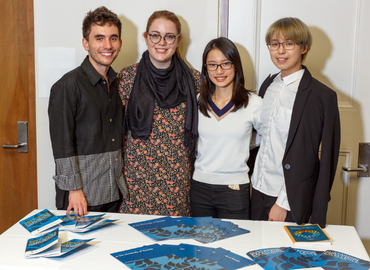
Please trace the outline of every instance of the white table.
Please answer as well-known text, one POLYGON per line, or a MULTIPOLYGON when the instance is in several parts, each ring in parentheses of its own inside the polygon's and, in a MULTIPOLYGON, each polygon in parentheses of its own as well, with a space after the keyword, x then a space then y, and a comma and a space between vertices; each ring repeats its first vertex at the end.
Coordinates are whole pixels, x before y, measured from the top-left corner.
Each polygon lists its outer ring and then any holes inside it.
MULTIPOLYGON (((93 269, 130 269, 110 255, 112 253, 156 243, 150 238, 142 234, 128 225, 130 223, 142 221, 157 218, 160 216, 131 215, 129 214, 107 213, 104 218, 121 220, 117 226, 113 226, 96 232, 92 232, 85 235, 68 232, 60 232, 60 237, 65 240, 76 238, 81 239, 96 238, 92 241, 93 247, 79 255, 73 255, 62 260, 40 258, 24 259, 24 252, 27 240, 33 236, 18 223, 14 225, 5 232, 0 235, 0 270, 11 269, 66 269, 70 270, 93 269)), ((242 228, 250 230, 250 233, 207 244, 205 246, 214 248, 221 247, 248 258, 246 253, 252 250, 274 247, 287 247, 293 244, 282 226, 292 223, 257 221, 252 221, 232 220, 232 222, 238 225, 242 228)), ((316 246, 308 247, 305 249, 320 250, 325 250, 330 249, 349 254, 362 259, 370 260, 368 255, 354 227, 348 226, 329 225, 325 229, 328 235, 334 240, 332 246, 316 246)), ((199 242, 191 239, 171 240, 162 241, 158 244, 176 244, 185 243, 195 245, 204 245, 199 242)), ((65 211, 50 210, 57 215, 64 215, 65 211)), ((262 268, 257 265, 243 268, 253 270, 262 268)), ((36 214, 39 210, 33 210, 27 217, 36 214)), ((91 212, 90 215, 99 213, 91 212)))

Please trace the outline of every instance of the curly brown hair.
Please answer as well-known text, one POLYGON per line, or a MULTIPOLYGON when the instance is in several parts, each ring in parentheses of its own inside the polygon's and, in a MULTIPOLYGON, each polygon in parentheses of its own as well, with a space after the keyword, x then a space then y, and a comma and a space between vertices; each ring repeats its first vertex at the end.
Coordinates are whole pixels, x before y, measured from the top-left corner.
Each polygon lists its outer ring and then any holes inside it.
POLYGON ((83 37, 87 40, 89 39, 89 35, 91 31, 91 26, 94 24, 101 26, 103 26, 108 23, 110 25, 114 25, 118 28, 119 34, 119 39, 121 39, 121 36, 122 24, 120 20, 115 13, 114 13, 103 6, 101 6, 93 11, 89 11, 86 15, 83 21, 82 29, 83 33, 83 37))

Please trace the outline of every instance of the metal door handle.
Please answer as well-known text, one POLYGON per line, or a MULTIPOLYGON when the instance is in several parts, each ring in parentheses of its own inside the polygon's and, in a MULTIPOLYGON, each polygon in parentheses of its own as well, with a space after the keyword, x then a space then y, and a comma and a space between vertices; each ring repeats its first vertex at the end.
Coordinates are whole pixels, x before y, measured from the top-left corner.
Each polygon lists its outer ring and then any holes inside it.
POLYGON ((16 145, 10 145, 4 144, 3 143, 2 148, 11 149, 18 149, 18 152, 21 153, 28 153, 28 122, 26 121, 18 121, 17 124, 17 134, 18 140, 16 145))
POLYGON ((18 148, 23 147, 27 145, 27 143, 22 143, 15 145, 10 145, 4 144, 3 143, 2 148, 18 148))
POLYGON ((359 149, 358 164, 358 168, 354 168, 344 167, 343 165, 342 170, 343 170, 347 172, 357 172, 357 176, 360 177, 370 177, 369 171, 370 161, 370 143, 366 142, 362 142, 360 143, 359 144, 359 149))
POLYGON ((342 166, 342 170, 346 171, 347 172, 364 172, 362 173, 368 172, 368 167, 365 165, 361 164, 357 165, 360 167, 356 168, 351 168, 342 166))

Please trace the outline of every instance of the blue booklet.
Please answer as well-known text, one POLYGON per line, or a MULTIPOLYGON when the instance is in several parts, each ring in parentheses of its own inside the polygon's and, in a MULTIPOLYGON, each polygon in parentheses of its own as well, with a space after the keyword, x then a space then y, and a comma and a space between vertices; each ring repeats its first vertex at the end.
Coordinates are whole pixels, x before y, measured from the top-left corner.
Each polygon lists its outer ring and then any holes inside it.
POLYGON ((47 209, 45 209, 30 217, 20 221, 19 223, 32 234, 35 235, 57 225, 63 221, 60 219, 52 213, 47 209))
POLYGON ((58 243, 59 229, 60 228, 57 228, 43 235, 34 238, 28 239, 26 246, 25 252, 25 256, 28 257, 37 254, 46 250, 50 248, 58 243))
POLYGON ((111 255, 123 263, 128 267, 132 269, 158 269, 156 270, 165 269, 167 270, 184 268, 190 265, 184 264, 184 259, 172 254, 170 250, 163 247, 157 244, 154 245, 146 246, 130 250, 113 253, 111 255))
POLYGON ((315 267, 314 263, 316 259, 323 253, 319 251, 292 248, 290 247, 282 247, 280 248, 270 248, 251 251, 246 254, 263 268, 267 270, 271 269, 278 270, 298 269, 315 267))
POLYGON ((363 260, 347 254, 336 251, 330 250, 326 250, 312 263, 312 267, 321 267, 326 270, 340 269, 351 270, 368 270, 370 267, 370 261, 363 260))
POLYGON ((291 266, 286 264, 286 259, 287 259, 284 255, 286 249, 287 248, 284 247, 280 248, 270 248, 255 250, 248 252, 247 255, 251 258, 260 266, 266 270, 274 270, 291 269, 291 266))
POLYGON ((314 224, 312 225, 300 225, 302 226, 296 225, 284 226, 284 227, 290 238, 295 245, 300 245, 304 246, 311 245, 331 245, 331 240, 321 228, 318 224, 314 224))
POLYGON ((98 215, 88 215, 82 216, 77 218, 75 226, 75 229, 79 229, 84 228, 91 225, 99 220, 101 220, 102 216, 106 215, 105 214, 102 214, 98 215))
POLYGON ((149 220, 135 223, 130 223, 129 225, 134 228, 140 231, 156 229, 170 226, 179 224, 180 222, 181 224, 181 218, 172 218, 168 216, 166 217, 154 219, 149 220))
POLYGON ((68 215, 60 215, 57 217, 63 221, 59 224, 64 227, 61 228, 75 227, 78 216, 78 214, 72 214, 68 215))
POLYGON ((131 226, 151 238, 158 241, 163 240, 176 238, 177 239, 193 239, 203 243, 208 243, 246 233, 250 231, 240 228, 231 222, 218 220, 214 220, 210 217, 194 217, 196 218, 182 217, 175 218, 165 217, 136 223, 128 224, 131 226))
POLYGON ((246 258, 231 252, 230 252, 224 256, 221 260, 217 262, 217 265, 227 269, 230 270, 232 270, 244 267, 255 264, 255 262, 246 258))
POLYGON ((69 240, 61 244, 60 248, 54 253, 48 254, 41 257, 59 257, 67 255, 72 254, 72 252, 76 252, 82 249, 80 248, 95 238, 91 238, 93 239, 75 239, 69 240))
POLYGON ((67 230, 76 233, 83 233, 88 232, 99 229, 114 225, 114 222, 119 220, 115 220, 103 219, 97 221, 91 225, 86 227, 80 228, 67 228, 67 230))

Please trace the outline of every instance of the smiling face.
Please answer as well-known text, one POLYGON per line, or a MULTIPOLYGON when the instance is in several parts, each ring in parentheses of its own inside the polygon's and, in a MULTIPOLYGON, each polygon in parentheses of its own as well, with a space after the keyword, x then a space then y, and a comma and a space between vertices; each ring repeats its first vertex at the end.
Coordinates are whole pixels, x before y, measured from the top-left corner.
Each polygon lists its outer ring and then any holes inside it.
MULTIPOLYGON (((269 51, 271 59, 277 68, 281 70, 281 77, 285 77, 294 73, 302 69, 302 55, 307 52, 307 48, 302 48, 297 43, 294 48, 290 50, 285 50, 282 44, 281 44, 277 51, 269 51)), ((281 43, 285 42, 291 42, 295 43, 296 41, 287 40, 283 39, 281 33, 278 38, 275 32, 271 39, 270 43, 277 42, 281 43)))
POLYGON ((94 67, 104 78, 109 67, 117 57, 119 53, 120 49, 122 45, 122 40, 119 39, 119 32, 117 26, 110 24, 105 24, 104 26, 100 26, 94 23, 91 27, 91 31, 89 35, 89 40, 83 38, 83 46, 89 54, 89 59, 91 63, 94 67))
POLYGON ((153 21, 149 29, 149 33, 144 33, 145 42, 148 46, 149 55, 151 62, 156 68, 160 69, 164 69, 169 67, 171 62, 172 57, 176 51, 176 49, 179 45, 181 36, 177 37, 174 43, 170 45, 166 43, 163 37, 167 35, 171 35, 176 36, 179 34, 175 24, 171 21, 163 18, 160 18, 153 21), (162 36, 161 40, 156 45, 152 42, 148 34, 156 34, 162 36))
MULTIPOLYGON (((207 70, 208 75, 211 81, 215 84, 216 88, 216 90, 226 89, 230 91, 232 91, 234 82, 235 74, 235 68, 233 64, 230 69, 225 70, 218 66, 216 70, 212 71, 207 70)), ((217 48, 215 48, 210 51, 209 52, 206 59, 206 65, 213 64, 219 65, 223 63, 231 62, 230 60, 226 58, 224 54, 217 48)))

